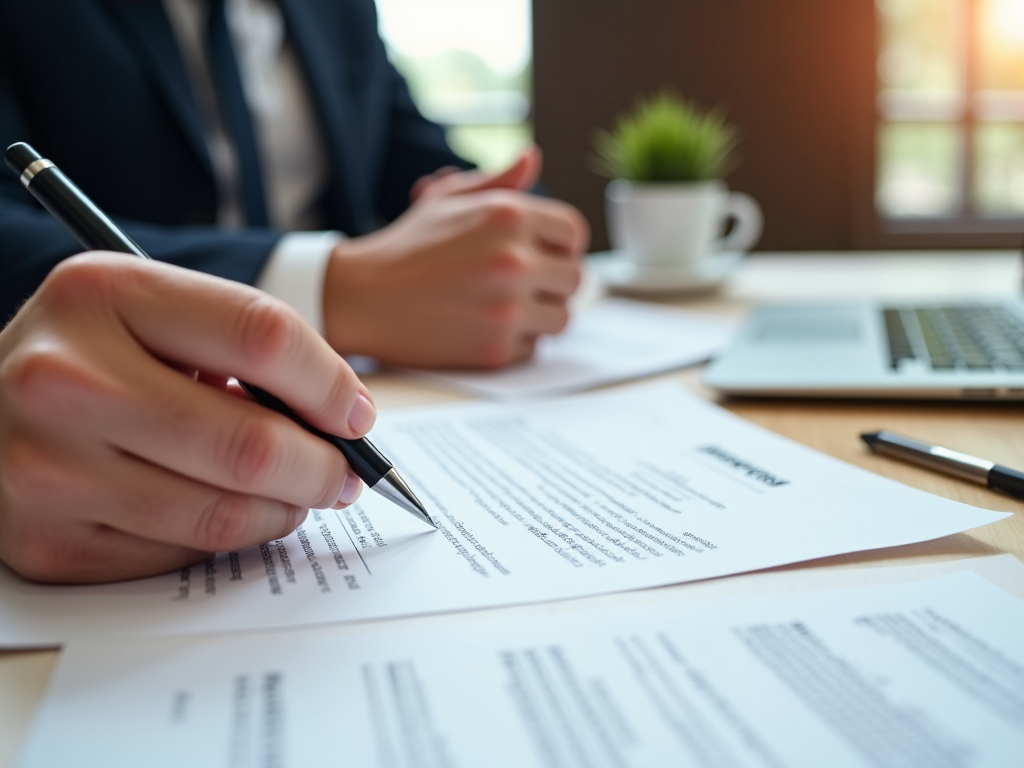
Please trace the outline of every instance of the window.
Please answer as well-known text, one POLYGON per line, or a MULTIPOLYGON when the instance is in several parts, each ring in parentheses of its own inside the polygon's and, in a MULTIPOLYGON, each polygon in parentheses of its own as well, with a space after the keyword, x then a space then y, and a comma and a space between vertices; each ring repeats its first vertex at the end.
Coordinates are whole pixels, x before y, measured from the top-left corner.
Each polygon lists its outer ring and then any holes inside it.
POLYGON ((416 102, 426 116, 448 127, 448 139, 455 151, 487 170, 497 169, 510 162, 533 137, 529 121, 531 40, 530 0, 377 0, 381 31, 392 61, 407 79, 416 102))
POLYGON ((1024 217, 1024 0, 876 0, 879 20, 877 166, 875 189, 875 208, 891 226, 912 231, 1019 231, 1024 217))

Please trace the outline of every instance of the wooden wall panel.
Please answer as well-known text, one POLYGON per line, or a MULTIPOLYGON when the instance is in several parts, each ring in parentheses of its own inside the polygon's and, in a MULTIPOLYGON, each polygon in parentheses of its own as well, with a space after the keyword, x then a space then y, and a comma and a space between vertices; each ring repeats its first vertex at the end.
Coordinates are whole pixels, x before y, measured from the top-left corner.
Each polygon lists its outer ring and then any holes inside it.
POLYGON ((603 211, 603 180, 589 169, 592 133, 596 127, 611 127, 616 115, 630 108, 638 97, 668 86, 706 106, 721 104, 743 129, 742 164, 729 179, 731 187, 753 193, 766 211, 766 229, 759 250, 807 250, 1020 247, 1022 232, 911 232, 889 229, 874 212, 876 19, 873 0, 537 0, 534 5, 534 65, 535 121, 538 141, 547 154, 546 183, 552 191, 581 207, 594 226, 594 249, 607 247, 603 211))
POLYGON ((753 194, 765 209, 766 227, 759 250, 842 249, 852 244, 850 196, 858 165, 871 164, 870 142, 857 141, 857 121, 869 131, 873 104, 874 7, 872 0, 539 0, 534 5, 534 115, 538 142, 547 154, 545 180, 553 193, 578 205, 593 223, 595 250, 606 247, 603 210, 603 180, 589 169, 593 129, 612 126, 615 116, 630 107, 639 96, 668 86, 706 106, 720 104, 742 129, 742 163, 729 179, 730 186, 753 194))

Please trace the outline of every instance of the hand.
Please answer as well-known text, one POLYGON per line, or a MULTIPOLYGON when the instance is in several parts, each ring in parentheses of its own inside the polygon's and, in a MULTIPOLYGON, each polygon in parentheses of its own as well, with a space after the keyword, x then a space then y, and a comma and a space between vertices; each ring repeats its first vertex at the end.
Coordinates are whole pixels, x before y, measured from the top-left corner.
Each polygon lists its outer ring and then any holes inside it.
POLYGON ((98 582, 141 577, 182 567, 217 552, 253 545, 285 536, 304 520, 307 508, 354 502, 362 486, 337 449, 228 386, 230 374, 273 392, 320 429, 353 439, 367 433, 376 417, 371 399, 349 367, 291 309, 252 288, 159 263, 113 254, 86 254, 61 263, 0 335, 0 559, 27 578, 56 582, 98 582))
POLYGON ((410 192, 410 201, 415 202, 422 197, 424 193, 430 189, 435 187, 435 183, 449 176, 460 175, 464 178, 476 180, 481 180, 485 176, 477 171, 465 171, 453 166, 444 166, 430 174, 419 178, 414 184, 410 192))
POLYGON ((369 236, 341 241, 330 257, 325 284, 325 338, 341 353, 369 355, 385 363, 420 367, 495 368, 531 356, 539 335, 559 333, 568 321, 567 301, 579 285, 582 254, 588 242, 588 228, 579 211, 564 203, 533 196, 524 192, 535 184, 542 166, 539 151, 532 147, 508 170, 492 177, 478 172, 440 172, 421 181, 414 190, 416 202, 393 224, 369 236))

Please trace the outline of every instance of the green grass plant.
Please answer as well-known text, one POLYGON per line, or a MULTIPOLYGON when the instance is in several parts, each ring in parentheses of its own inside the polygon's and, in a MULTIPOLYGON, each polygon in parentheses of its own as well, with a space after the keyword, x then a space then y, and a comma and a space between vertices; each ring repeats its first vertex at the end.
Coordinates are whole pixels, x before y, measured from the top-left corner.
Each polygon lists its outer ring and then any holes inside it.
POLYGON ((690 182, 721 178, 735 167, 738 130, 727 122, 721 108, 703 111, 692 103, 668 91, 639 102, 632 112, 619 117, 613 131, 598 131, 594 139, 596 169, 601 175, 637 182, 690 182))

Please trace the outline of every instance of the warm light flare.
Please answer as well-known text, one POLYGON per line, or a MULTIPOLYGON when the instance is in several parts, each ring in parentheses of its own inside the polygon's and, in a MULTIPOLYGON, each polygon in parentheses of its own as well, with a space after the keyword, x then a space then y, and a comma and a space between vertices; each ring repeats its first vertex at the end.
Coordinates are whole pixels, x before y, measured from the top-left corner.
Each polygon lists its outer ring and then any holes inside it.
POLYGON ((996 46, 1020 50, 1024 49, 1024 0, 989 0, 986 4, 986 10, 982 24, 982 46, 996 46))

